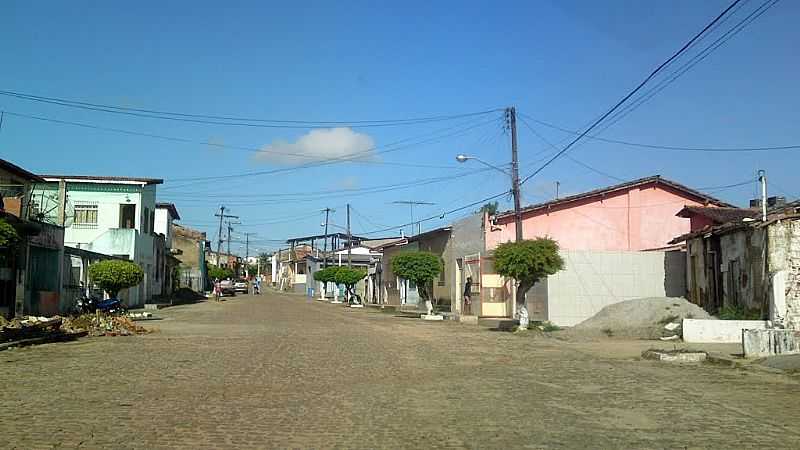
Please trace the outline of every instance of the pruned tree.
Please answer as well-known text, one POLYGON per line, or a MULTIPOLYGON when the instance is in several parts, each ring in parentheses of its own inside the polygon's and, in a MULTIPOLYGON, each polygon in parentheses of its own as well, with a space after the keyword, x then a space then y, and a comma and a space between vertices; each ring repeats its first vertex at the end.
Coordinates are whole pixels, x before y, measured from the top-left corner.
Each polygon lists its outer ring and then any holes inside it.
POLYGON ((346 295, 349 303, 354 303, 354 298, 356 303, 361 304, 360 297, 354 292, 355 285, 360 281, 366 277, 366 273, 364 270, 345 267, 339 267, 334 276, 336 283, 345 285, 346 295))
POLYGON ((221 267, 213 266, 208 268, 208 273, 211 280, 223 280, 228 278, 232 278, 234 274, 232 269, 221 267))
POLYGON ((327 283, 336 283, 336 273, 340 267, 334 266, 330 266, 314 272, 313 277, 318 282, 322 283, 321 298, 325 299, 325 292, 327 288, 327 283))
POLYGON ((441 259, 433 253, 421 251, 411 251, 398 254, 392 258, 391 263, 392 270, 397 276, 413 282, 417 285, 418 291, 421 299, 425 301, 426 310, 428 315, 432 314, 433 309, 432 302, 432 282, 441 272, 443 268, 441 259))
POLYGON ((117 298, 119 291, 135 286, 142 282, 144 275, 143 270, 136 264, 130 261, 124 260, 103 260, 89 266, 88 274, 91 281, 106 292, 110 298, 117 298))
POLYGON ((535 285, 538 281, 563 269, 564 261, 558 252, 559 248, 557 242, 549 238, 538 238, 533 240, 526 240, 519 242, 510 242, 501 244, 495 249, 494 254, 495 269, 497 274, 515 279, 517 308, 520 322, 520 328, 527 328, 529 324, 529 318, 526 303, 526 295, 529 289, 535 285))

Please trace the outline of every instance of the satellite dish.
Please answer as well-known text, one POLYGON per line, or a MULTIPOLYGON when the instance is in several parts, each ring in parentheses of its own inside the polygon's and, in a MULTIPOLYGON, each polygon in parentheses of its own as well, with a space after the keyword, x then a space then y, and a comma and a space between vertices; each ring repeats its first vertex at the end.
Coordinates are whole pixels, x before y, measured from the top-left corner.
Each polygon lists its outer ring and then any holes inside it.
MULTIPOLYGON (((30 207, 31 213, 31 217, 41 222, 59 226, 63 226, 58 220, 58 214, 59 204, 57 192, 39 192, 33 194, 30 207)), ((74 222, 75 215, 74 206, 69 198, 66 199, 65 210, 64 227, 70 227, 74 222)))

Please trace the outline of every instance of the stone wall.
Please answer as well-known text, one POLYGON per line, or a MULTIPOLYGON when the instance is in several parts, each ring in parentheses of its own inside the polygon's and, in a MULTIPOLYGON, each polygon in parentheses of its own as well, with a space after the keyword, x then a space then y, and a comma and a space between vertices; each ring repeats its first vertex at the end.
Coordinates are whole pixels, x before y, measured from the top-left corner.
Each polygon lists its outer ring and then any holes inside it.
POLYGON ((769 226, 769 269, 772 281, 770 316, 775 322, 794 329, 800 329, 800 218, 792 218, 777 221, 769 226))

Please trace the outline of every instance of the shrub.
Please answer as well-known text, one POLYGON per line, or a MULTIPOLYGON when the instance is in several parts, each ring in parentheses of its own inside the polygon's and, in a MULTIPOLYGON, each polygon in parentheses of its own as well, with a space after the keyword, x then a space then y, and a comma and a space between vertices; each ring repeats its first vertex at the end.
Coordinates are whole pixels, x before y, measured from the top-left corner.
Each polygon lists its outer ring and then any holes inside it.
POLYGON ((17 244, 20 240, 19 234, 17 232, 8 222, 3 219, 0 219, 0 248, 7 248, 12 247, 17 244))
POLYGON ((428 290, 428 286, 439 274, 442 270, 442 263, 439 257, 433 253, 420 251, 413 251, 399 254, 393 257, 391 261, 391 265, 393 273, 400 277, 413 282, 417 285, 420 296, 426 302, 430 302, 430 294, 428 290))
POLYGON ((144 279, 144 272, 140 267, 131 261, 121 260, 104 260, 91 265, 88 272, 89 277, 94 284, 106 291, 111 298, 116 298, 119 291, 125 289, 138 285, 144 279))
POLYGON ((762 320, 761 312, 757 309, 748 309, 742 306, 725 306, 720 309, 717 315, 719 319, 724 320, 762 320))
POLYGON ((314 273, 313 277, 317 281, 324 283, 329 283, 336 282, 336 274, 340 268, 340 267, 335 266, 324 268, 314 273))
POLYGON ((217 279, 222 280, 228 278, 233 278, 233 271, 228 268, 217 267, 215 266, 208 269, 208 275, 212 280, 217 279))

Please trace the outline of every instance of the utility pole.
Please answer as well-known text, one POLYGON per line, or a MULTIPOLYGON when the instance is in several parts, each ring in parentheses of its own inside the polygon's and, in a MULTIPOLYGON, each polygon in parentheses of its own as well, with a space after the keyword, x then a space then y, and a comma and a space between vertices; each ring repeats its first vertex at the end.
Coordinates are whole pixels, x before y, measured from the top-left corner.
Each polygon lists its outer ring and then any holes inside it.
POLYGON ((515 217, 515 222, 516 242, 521 242, 523 239, 522 221, 520 199, 520 192, 519 171, 517 141, 516 112, 515 107, 511 107, 507 109, 509 125, 511 131, 512 161, 511 169, 512 175, 512 191, 514 203, 515 217))
POLYGON ((221 267, 221 260, 220 256, 222 240, 222 235, 223 219, 228 218, 239 218, 238 216, 228 215, 224 213, 227 208, 224 206, 220 206, 220 210, 219 214, 214 215, 220 218, 218 235, 217 256, 217 267, 221 267))
POLYGON ((557 181, 555 183, 555 200, 558 200, 559 198, 559 193, 560 183, 561 182, 557 181))
MULTIPOLYGON (((231 222, 229 219, 227 222, 227 253, 226 257, 230 260, 231 253, 230 249, 230 245, 232 240, 231 235, 231 231, 232 233, 233 229, 232 225, 236 224, 240 224, 242 222, 231 222)), ((238 271, 235 271, 235 273, 238 277, 238 271)))
POLYGON ((328 233, 329 215, 332 210, 331 208, 327 207, 324 209, 325 213, 324 235, 323 254, 323 268, 327 268, 327 249, 328 233))
MULTIPOLYGON (((406 204, 410 206, 411 218, 411 232, 409 236, 414 236, 414 205, 435 205, 435 203, 421 201, 405 200, 403 201, 393 201, 392 204, 406 204)), ((418 224, 418 233, 421 233, 421 221, 418 224)))
POLYGON ((761 185, 761 197, 762 217, 762 221, 766 222, 767 218, 767 183, 766 179, 765 170, 758 170, 758 178, 761 185))
POLYGON ((249 276, 249 238, 251 235, 255 235, 257 233, 251 232, 247 232, 243 234, 245 234, 246 242, 245 241, 246 246, 245 267, 245 273, 248 278, 249 276))
POLYGON ((352 247, 352 237, 350 227, 350 205, 348 202, 347 207, 347 225, 348 247, 348 268, 352 267, 352 257, 351 253, 352 247))

